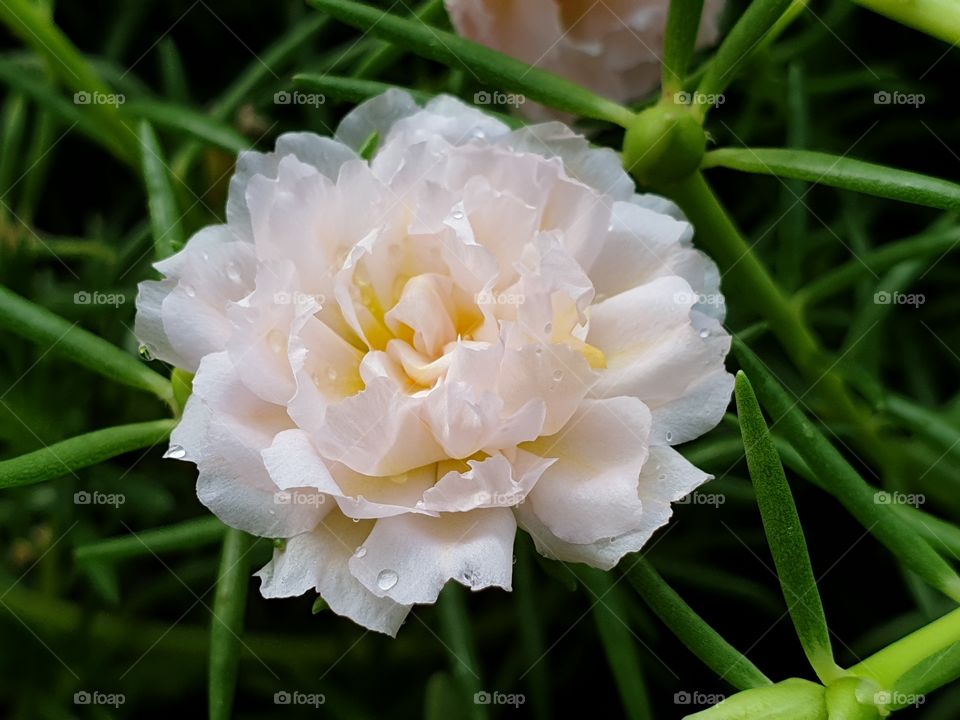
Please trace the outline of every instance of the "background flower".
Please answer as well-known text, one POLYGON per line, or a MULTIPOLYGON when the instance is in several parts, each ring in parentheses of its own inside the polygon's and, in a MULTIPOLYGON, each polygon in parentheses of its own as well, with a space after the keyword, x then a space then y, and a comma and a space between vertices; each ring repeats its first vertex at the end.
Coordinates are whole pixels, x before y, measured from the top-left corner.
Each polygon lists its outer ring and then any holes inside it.
MULTIPOLYGON (((647 94, 659 85, 669 0, 445 0, 453 24, 461 35, 515 57, 529 64, 558 74, 613 100, 632 100, 647 94)), ((707 47, 717 41, 719 20, 725 0, 705 0, 698 40, 698 47, 707 47)), ((556 113, 533 103, 525 103, 519 107, 526 116, 544 118, 556 113)))
POLYGON ((178 254, 156 265, 165 279, 141 284, 137 334, 156 356, 196 374, 193 394, 172 440, 172 456, 198 463, 198 497, 226 523, 256 535, 289 539, 261 574, 266 597, 297 595, 316 588, 333 610, 374 629, 394 634, 412 604, 433 602, 450 578, 473 589, 511 586, 514 535, 518 525, 529 532, 543 555, 611 569, 625 553, 639 549, 670 516, 670 505, 709 478, 670 448, 715 426, 728 404, 733 381, 722 365, 731 341, 721 326, 723 311, 716 267, 690 244, 692 229, 662 197, 636 195, 614 152, 594 148, 559 122, 516 130, 447 96, 419 108, 407 94, 392 90, 349 113, 333 139, 304 133, 280 136, 273 154, 243 153, 231 183, 226 225, 205 228, 178 254), (370 163, 356 154, 373 139, 379 144, 370 163))

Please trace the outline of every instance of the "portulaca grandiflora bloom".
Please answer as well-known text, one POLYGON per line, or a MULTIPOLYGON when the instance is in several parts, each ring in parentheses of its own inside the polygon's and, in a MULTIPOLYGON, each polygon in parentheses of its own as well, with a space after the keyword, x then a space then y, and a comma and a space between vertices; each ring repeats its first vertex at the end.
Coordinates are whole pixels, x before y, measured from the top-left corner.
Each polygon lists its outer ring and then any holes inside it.
MULTIPOLYGON (((638 99, 659 85, 669 0, 444 0, 452 22, 459 34, 537 67, 554 72, 611 99, 619 101, 638 99)), ((718 24, 725 0, 705 0, 696 46, 706 47, 716 42, 719 34, 718 24)), ((519 109, 529 116, 554 114, 532 104, 525 104, 519 109)))
POLYGON ((450 579, 476 590, 493 586, 510 590, 516 527, 526 530, 545 556, 611 569, 625 553, 638 550, 671 515, 670 504, 709 479, 670 446, 696 438, 719 422, 731 395, 732 379, 723 366, 730 340, 722 328, 717 267, 691 245, 692 229, 663 198, 636 194, 614 151, 593 148, 561 123, 514 129, 448 96, 420 108, 406 93, 392 90, 361 105, 344 119, 333 139, 302 132, 282 135, 272 153, 241 153, 229 191, 226 223, 198 231, 182 251, 156 265, 164 279, 140 284, 137 335, 154 356, 195 374, 192 392, 167 455, 198 464, 198 498, 226 524, 261 537, 286 539, 259 573, 264 597, 296 596, 315 589, 334 611, 374 630, 394 634, 413 604, 433 602, 450 579))

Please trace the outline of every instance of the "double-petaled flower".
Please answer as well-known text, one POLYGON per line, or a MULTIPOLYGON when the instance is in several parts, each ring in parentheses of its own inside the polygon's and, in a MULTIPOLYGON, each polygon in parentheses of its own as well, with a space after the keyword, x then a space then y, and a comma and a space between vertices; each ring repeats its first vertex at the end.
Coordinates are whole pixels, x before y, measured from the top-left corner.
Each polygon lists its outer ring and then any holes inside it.
POLYGON ((527 530, 543 555, 610 569, 625 554, 640 548, 671 516, 670 504, 709 479, 671 447, 699 436, 719 422, 731 394, 732 378, 723 367, 730 340, 721 325, 723 307, 715 264, 691 246, 692 229, 666 199, 636 193, 615 152, 594 148, 559 122, 514 129, 447 96, 420 107, 401 91, 392 90, 359 106, 345 118, 333 139, 299 132, 280 136, 273 153, 242 153, 230 186, 226 223, 202 229, 179 254, 156 264, 165 279, 141 283, 136 333, 155 356, 195 374, 193 391, 171 440, 171 455, 198 464, 198 498, 227 524, 256 535, 287 540, 260 574, 264 596, 281 598, 316 589, 334 611, 372 629, 394 634, 412 605, 432 602, 451 578, 475 590, 492 586, 510 589, 516 528, 527 530))

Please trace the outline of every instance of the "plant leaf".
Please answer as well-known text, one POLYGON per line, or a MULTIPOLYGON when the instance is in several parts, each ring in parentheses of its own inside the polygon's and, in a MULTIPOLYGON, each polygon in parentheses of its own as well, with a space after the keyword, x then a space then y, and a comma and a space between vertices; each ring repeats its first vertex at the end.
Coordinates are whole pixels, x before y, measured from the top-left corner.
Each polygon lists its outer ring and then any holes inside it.
POLYGON ((72 361, 115 381, 150 392, 169 404, 173 399, 172 387, 169 381, 146 366, 136 358, 103 339, 33 303, 0 285, 0 327, 19 335, 43 347, 45 351, 55 351, 72 361))
POLYGON ((228 528, 218 518, 210 516, 193 519, 165 527, 152 529, 117 537, 105 539, 79 546, 74 549, 74 557, 78 563, 97 562, 114 562, 125 559, 150 554, 159 554, 200 547, 221 540, 228 528))
POLYGON ((172 418, 154 421, 118 426, 91 432, 52 444, 44 448, 10 459, 0 461, 0 488, 7 488, 37 483, 70 474, 82 468, 88 467, 133 450, 152 447, 163 441, 169 434, 176 423, 172 418))
POLYGON ((626 573, 629 581, 654 612, 688 649, 724 680, 740 690, 771 685, 771 681, 748 659, 725 640, 696 613, 661 577, 647 560, 641 558, 626 573))
POLYGON ((251 148, 250 142, 233 128, 184 106, 169 102, 140 100, 127 103, 123 107, 124 112, 132 117, 148 120, 152 123, 182 132, 189 137, 221 148, 231 153, 237 153, 251 148))
POLYGON ((607 121, 627 127, 633 122, 634 114, 619 104, 596 95, 574 83, 546 71, 532 67, 518 60, 451 33, 427 26, 421 22, 396 16, 371 6, 349 0, 308 0, 308 4, 360 30, 403 46, 424 57, 435 60, 458 70, 464 69, 480 81, 509 91, 521 93, 530 99, 573 114, 607 121))
POLYGON ((802 412, 749 348, 735 339, 734 348, 741 365, 753 380, 757 396, 782 433, 813 472, 827 475, 830 479, 823 487, 847 508, 856 519, 910 569, 929 584, 955 600, 960 600, 960 579, 951 567, 927 542, 923 540, 891 505, 878 502, 873 490, 802 412))
POLYGON ((588 599, 592 606, 592 613, 627 716, 633 720, 646 720, 653 717, 639 657, 626 617, 625 605, 626 601, 621 588, 617 586, 609 574, 583 566, 573 566, 578 577, 588 591, 588 599))
POLYGON ((144 120, 140 122, 139 133, 141 148, 142 171, 146 187, 156 259, 161 260, 177 252, 184 244, 184 237, 180 221, 181 215, 178 209, 168 169, 162 149, 152 128, 148 122, 144 120))
POLYGON ((960 210, 960 185, 946 180, 908 171, 901 170, 860 160, 813 151, 775 148, 725 148, 709 152, 704 156, 702 168, 722 167, 754 173, 797 179, 914 204, 955 211, 960 210))
POLYGON ((806 655, 820 680, 826 684, 838 677, 841 671, 834 661, 829 632, 798 513, 779 457, 749 381, 741 371, 736 378, 736 402, 748 467, 755 490, 764 528, 787 605, 806 655))
MULTIPOLYGON (((793 0, 753 0, 724 39, 707 68, 698 88, 699 92, 705 95, 721 95, 738 72, 742 70, 752 52, 768 32, 788 9, 793 0)), ((705 114, 708 104, 703 103, 696 105, 705 114)))

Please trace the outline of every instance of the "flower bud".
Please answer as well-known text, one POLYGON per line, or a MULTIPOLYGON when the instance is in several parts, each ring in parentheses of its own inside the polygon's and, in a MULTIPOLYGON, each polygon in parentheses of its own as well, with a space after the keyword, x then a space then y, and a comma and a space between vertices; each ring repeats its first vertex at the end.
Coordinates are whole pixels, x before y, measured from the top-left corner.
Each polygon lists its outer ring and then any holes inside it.
POLYGON ((686 105, 661 104, 648 108, 639 114, 625 136, 623 155, 624 166, 642 186, 659 187, 684 179, 698 169, 706 149, 706 134, 697 119, 686 105))

